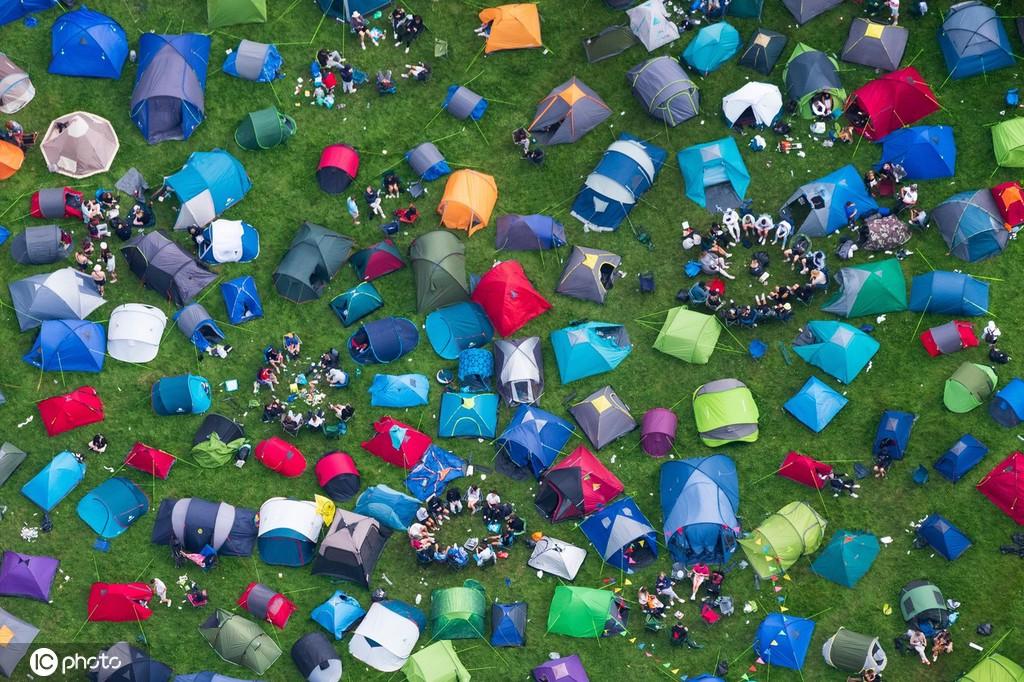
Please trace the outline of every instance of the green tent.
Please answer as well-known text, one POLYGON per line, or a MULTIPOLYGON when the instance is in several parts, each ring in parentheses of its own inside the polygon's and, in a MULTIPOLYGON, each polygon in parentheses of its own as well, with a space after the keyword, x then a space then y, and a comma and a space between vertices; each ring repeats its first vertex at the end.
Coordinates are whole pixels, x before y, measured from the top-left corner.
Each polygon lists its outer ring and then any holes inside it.
POLYGON ((654 348, 664 353, 693 364, 706 364, 714 351, 720 334, 720 325, 716 317, 696 312, 684 307, 670 309, 654 343, 654 348))
POLYGON ((848 630, 841 626, 839 631, 825 642, 822 648, 822 654, 827 664, 840 670, 853 673, 861 673, 869 669, 877 673, 883 671, 887 663, 887 657, 879 642, 878 638, 848 630))
POLYGON ((826 93, 831 97, 833 106, 833 117, 837 118, 842 115, 847 96, 839 77, 838 63, 833 57, 802 43, 798 43, 784 69, 783 78, 788 98, 797 103, 800 116, 806 119, 815 119, 811 106, 812 100, 820 93, 826 93))
POLYGON ((414 239, 408 251, 415 282, 416 292, 417 312, 425 314, 447 305, 470 300, 465 263, 465 246, 450 230, 435 230, 424 234, 414 239))
POLYGON ((461 662, 450 641, 442 639, 422 649, 410 657, 402 668, 408 682, 468 682, 472 679, 470 673, 461 662))
POLYGON ((602 636, 609 618, 614 598, 612 591, 565 585, 560 585, 556 588, 550 605, 546 632, 581 638, 596 638, 602 636))
POLYGON ((896 258, 855 266, 842 268, 834 277, 841 289, 824 304, 822 310, 844 317, 855 317, 907 310, 906 282, 900 263, 896 258))
POLYGON ((693 408, 697 429, 702 440, 707 447, 716 447, 734 442, 755 442, 759 434, 758 424, 759 412, 749 388, 739 380, 730 378, 712 381, 699 387, 693 394, 693 408))
POLYGON ((912 627, 919 628, 925 624, 931 625, 935 629, 945 628, 949 626, 949 611, 944 596, 934 584, 926 580, 915 580, 902 587, 899 597, 899 604, 901 613, 906 623, 912 627))
POLYGON ((245 444, 245 440, 241 438, 225 443, 220 438, 215 431, 209 438, 193 446, 192 453, 195 463, 204 468, 217 468, 232 460, 237 451, 245 444))
POLYGON ((1024 682, 1024 668, 1013 661, 999 654, 992 654, 985 658, 962 677, 959 678, 959 682, 1024 682))
POLYGON ((769 578, 783 573, 797 562, 802 556, 814 552, 822 542, 826 522, 809 504, 802 502, 791 502, 769 517, 746 537, 738 541, 750 564, 761 578, 769 578))
POLYGON ((1024 116, 1004 121, 992 127, 993 147, 998 166, 1018 168, 1024 167, 1024 116))
POLYGON ((251 151, 263 150, 271 148, 286 141, 297 132, 297 125, 294 119, 282 113, 273 105, 264 109, 249 113, 240 123, 235 132, 234 138, 236 143, 243 149, 251 151))
POLYGON ((215 613, 199 626, 200 633, 207 641, 221 658, 228 662, 245 667, 259 675, 263 675, 283 653, 272 637, 264 632, 258 624, 240 615, 232 613, 224 609, 217 609, 215 613))
POLYGON ((255 23, 265 23, 267 19, 267 13, 266 0, 207 0, 208 24, 210 28, 216 28, 233 25, 255 23))
POLYGON ((964 361, 945 383, 943 401, 946 408, 955 413, 966 413, 980 406, 993 392, 997 384, 997 377, 994 371, 988 366, 964 361))
POLYGON ((485 637, 485 618, 487 607, 486 589, 476 580, 466 580, 462 586, 434 590, 431 596, 430 623, 434 639, 467 639, 485 637))

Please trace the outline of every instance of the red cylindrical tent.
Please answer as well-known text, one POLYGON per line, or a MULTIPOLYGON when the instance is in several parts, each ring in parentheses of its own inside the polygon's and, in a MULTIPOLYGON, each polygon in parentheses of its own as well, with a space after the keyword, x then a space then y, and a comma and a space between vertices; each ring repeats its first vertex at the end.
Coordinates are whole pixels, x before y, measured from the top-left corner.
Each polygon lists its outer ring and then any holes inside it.
POLYGON ((354 459, 348 454, 343 452, 331 452, 320 458, 315 465, 315 473, 318 483, 328 496, 335 502, 344 502, 354 496, 360 488, 361 478, 354 459))
POLYGON ((176 459, 171 454, 136 441, 124 460, 125 465, 161 479, 167 478, 176 459))
POLYGON ((470 298, 482 307, 497 332, 504 337, 514 333, 531 320, 550 309, 551 305, 534 287, 527 277, 519 261, 510 260, 499 263, 482 276, 470 298))
POLYGON ((1019 525, 1024 525, 1024 454, 1019 451, 1015 451, 988 473, 977 486, 978 490, 1019 525))
POLYGON ((823 477, 832 473, 833 469, 830 465, 790 450, 778 470, 778 475, 788 478, 798 483, 821 490, 827 482, 823 477))
POLYGON ((954 320, 951 324, 955 327, 959 340, 959 347, 954 347, 954 351, 944 347, 940 347, 940 343, 936 336, 941 334, 946 325, 928 329, 920 335, 920 341, 925 349, 932 358, 955 351, 978 346, 979 342, 972 324, 966 321, 954 320))
POLYGON ((845 108, 855 130, 867 139, 875 141, 902 127, 908 126, 941 109, 933 91, 914 67, 908 67, 886 74, 865 84, 850 95, 845 108))
POLYGON ((103 404, 94 388, 90 386, 83 386, 63 395, 51 397, 38 402, 37 407, 47 434, 51 437, 82 426, 102 421, 104 417, 103 404))
POLYGON ((130 622, 147 620, 153 613, 146 604, 153 598, 153 590, 145 583, 140 582, 128 583, 104 583, 98 582, 92 584, 88 602, 87 620, 91 622, 130 622))
POLYGON ((322 152, 316 173, 319 186, 325 192, 331 194, 337 194, 345 191, 354 180, 358 172, 360 159, 358 154, 354 148, 346 144, 339 143, 326 146, 322 152))
POLYGON ((652 408, 645 413, 642 420, 641 445, 644 451, 652 457, 663 457, 672 451, 677 431, 678 419, 674 412, 666 408, 652 408))
POLYGON ((290 617, 297 609, 296 605, 284 595, 261 583, 251 582, 237 601, 238 605, 260 620, 265 620, 279 629, 284 629, 290 617))
POLYGON ((374 434, 369 440, 361 443, 361 447, 386 462, 395 466, 411 469, 416 466, 432 443, 430 436, 388 416, 384 416, 373 424, 374 434))
POLYGON ((275 436, 260 442, 254 449, 255 458, 271 470, 286 477, 298 477, 305 471, 306 461, 300 450, 292 444, 276 436, 275 436))

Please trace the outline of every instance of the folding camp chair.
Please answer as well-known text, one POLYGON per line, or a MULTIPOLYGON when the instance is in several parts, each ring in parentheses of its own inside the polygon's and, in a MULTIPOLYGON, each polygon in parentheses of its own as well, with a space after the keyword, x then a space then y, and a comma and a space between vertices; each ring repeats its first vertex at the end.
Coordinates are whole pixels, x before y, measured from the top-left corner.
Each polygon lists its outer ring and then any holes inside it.
POLYGON ((713 625, 721 619, 721 615, 705 602, 701 606, 700 617, 708 626, 713 625))
POLYGON ((655 632, 657 632, 663 629, 663 625, 660 619, 653 615, 649 614, 645 616, 645 629, 655 632))
POLYGON ((320 428, 324 436, 330 439, 338 439, 347 433, 347 424, 344 422, 339 422, 336 424, 330 424, 326 423, 320 428))

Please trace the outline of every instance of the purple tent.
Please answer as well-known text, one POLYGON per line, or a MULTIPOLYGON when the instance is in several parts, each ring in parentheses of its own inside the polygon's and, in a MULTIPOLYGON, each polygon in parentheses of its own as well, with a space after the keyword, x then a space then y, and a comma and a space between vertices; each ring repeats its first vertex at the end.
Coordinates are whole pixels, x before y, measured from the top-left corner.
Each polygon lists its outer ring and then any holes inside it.
POLYGON ((678 423, 678 419, 675 413, 666 408, 652 408, 645 413, 642 420, 641 445, 644 451, 652 457, 664 457, 673 449, 678 423))
POLYGON ((532 672, 535 680, 539 682, 590 682, 582 663, 577 655, 571 655, 547 661, 534 668, 532 672))
POLYGON ((5 550, 0 568, 0 595, 33 599, 44 602, 49 601, 51 587, 60 563, 58 559, 52 557, 27 555, 5 550))

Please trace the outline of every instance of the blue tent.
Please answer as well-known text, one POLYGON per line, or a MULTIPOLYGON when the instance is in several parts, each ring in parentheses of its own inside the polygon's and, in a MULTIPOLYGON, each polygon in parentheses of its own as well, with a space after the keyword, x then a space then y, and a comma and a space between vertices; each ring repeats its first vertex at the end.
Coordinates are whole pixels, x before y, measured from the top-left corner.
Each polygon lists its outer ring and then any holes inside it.
POLYGON ((70 451, 64 451, 59 453, 38 473, 22 486, 21 492, 30 500, 46 512, 50 511, 62 500, 75 489, 84 478, 86 470, 86 464, 70 451))
POLYGON ((349 326, 383 306, 383 298, 371 282, 362 282, 357 285, 333 298, 330 303, 330 307, 345 327, 349 326))
POLYGON ((942 475, 953 483, 957 482, 986 456, 989 448, 970 434, 966 434, 961 437, 937 459, 933 466, 942 475))
POLYGON ((587 322, 556 330, 551 333, 550 338, 555 355, 560 377, 563 384, 614 370, 624 360, 629 356, 633 348, 624 325, 602 322, 587 322))
POLYGON ((727 62, 739 51, 741 44, 741 38, 739 32, 731 25, 724 21, 710 24, 699 30, 682 54, 682 60, 701 75, 706 76, 720 67, 727 62))
POLYGON ((965 273, 945 271, 932 271, 914 276, 912 280, 908 309, 915 312, 926 312, 935 314, 977 316, 989 313, 989 284, 976 279, 965 273))
POLYGON ((536 478, 540 478, 543 473, 553 462, 572 436, 573 428, 569 422, 553 414, 533 406, 521 404, 504 430, 495 441, 496 452, 505 454, 517 466, 530 468, 536 478))
POLYGON ((496 250, 525 251, 547 250, 557 248, 567 243, 563 225, 552 217, 547 215, 533 214, 529 215, 507 214, 499 217, 496 222, 495 241, 496 250))
MULTIPOLYGON (((177 195, 181 205, 174 227, 178 229, 187 229, 194 225, 204 226, 212 222, 226 210, 241 200, 251 188, 251 182, 239 160, 227 151, 215 149, 210 151, 192 153, 180 170, 165 179, 165 185, 177 195)), ((258 236, 254 253, 258 254, 258 236)), ((255 257, 250 246, 251 257, 255 257)), ((250 233, 250 243, 253 238, 250 233)))
POLYGON ((424 375, 416 374, 394 375, 378 374, 373 377, 372 385, 368 390, 371 396, 371 405, 375 407, 382 407, 405 408, 419 406, 428 404, 429 380, 424 375))
POLYGON ((466 463, 452 452, 443 449, 435 445, 431 445, 424 454, 421 460, 409 472, 405 480, 406 486, 412 495, 423 502, 433 495, 441 495, 449 482, 465 476, 466 463))
POLYGON ((595 169, 586 179, 571 208, 571 215, 583 223, 585 231, 611 231, 616 230, 642 196, 653 184, 667 157, 666 150, 627 134, 623 133, 605 152, 595 169))
POLYGON ((106 335, 103 326, 97 323, 83 320, 42 320, 39 332, 31 349, 23 358, 26 362, 45 371, 79 372, 98 372, 103 369, 106 345, 106 335))
POLYGON ((367 488, 359 497, 353 511, 360 514, 374 518, 381 524, 395 530, 404 531, 416 520, 416 512, 421 505, 419 500, 382 484, 367 488))
POLYGON ((874 338, 857 328, 843 322, 814 320, 808 323, 793 345, 794 352, 811 365, 816 366, 843 383, 850 383, 870 361, 879 348, 879 344, 874 338))
POLYGON ((436 353, 443 358, 449 360, 456 359, 463 350, 487 345, 493 338, 494 332, 493 327, 480 305, 474 302, 464 301, 447 306, 434 311, 427 316, 425 322, 425 329, 428 340, 436 353))
POLYGON ((654 562, 658 555, 658 539, 656 531, 631 497, 626 497, 599 510, 588 517, 580 524, 580 528, 607 564, 627 573, 631 573, 654 562))
POLYGON ((44 11, 58 5, 57 0, 3 0, 0 3, 0 26, 10 23, 30 14, 37 12, 44 11))
POLYGON ((337 641, 342 638, 346 630, 362 618, 366 612, 355 598, 338 589, 328 600, 314 608, 311 613, 311 619, 332 634, 337 641))
POLYGON ((931 218, 949 248, 949 252, 954 256, 968 262, 976 262, 1000 254, 1007 246, 1010 234, 1005 228, 1000 210, 989 189, 957 193, 934 207, 930 213, 931 218))
POLYGON ((145 32, 139 40, 137 69, 135 83, 130 103, 130 117, 150 145, 164 141, 188 139, 205 118, 205 90, 211 38, 201 34, 163 35, 145 32))
POLYGON ((48 69, 50 73, 67 76, 106 78, 116 79, 120 78, 124 63, 129 53, 129 44, 124 30, 118 22, 106 15, 89 9, 83 5, 75 11, 64 13, 55 20, 51 30, 51 61, 48 69))
POLYGON ((488 393, 493 390, 492 381, 494 373, 494 356, 488 348, 470 348, 461 352, 458 357, 458 381, 462 391, 469 393, 488 393))
POLYGON ((808 619, 771 612, 760 624, 755 635, 754 651, 760 659, 769 665, 798 670, 802 670, 816 624, 808 619))
POLYGON ((1003 427, 1014 427, 1024 421, 1024 380, 1015 377, 1006 385, 995 393, 989 407, 990 416, 1003 427))
POLYGON ((945 518, 937 514, 930 514, 917 529, 918 536, 940 555, 951 561, 957 559, 973 544, 961 531, 945 518))
POLYGON ((156 414, 164 416, 178 414, 200 414, 207 411, 212 404, 211 389, 207 380, 199 376, 187 374, 183 375, 161 378, 153 384, 151 393, 152 405, 156 414))
POLYGON ((719 186, 726 188, 737 198, 734 206, 724 206, 720 208, 736 207, 745 198, 750 182, 750 176, 733 137, 726 137, 721 139, 692 146, 682 150, 676 155, 686 187, 686 196, 697 204, 710 210, 717 211, 719 207, 707 205, 707 189, 719 186))
POLYGON ((833 582, 852 589, 872 566, 880 551, 879 541, 873 534, 841 530, 836 532, 831 541, 813 562, 811 568, 813 572, 833 582))
POLYGON ((174 313, 173 318, 178 329, 201 351, 205 352, 208 348, 225 340, 225 335, 207 310, 199 303, 190 303, 174 313))
POLYGON ((246 40, 242 40, 238 46, 228 54, 222 66, 222 71, 228 75, 250 81, 264 83, 271 82, 278 78, 283 78, 283 59, 276 45, 262 43, 246 40))
POLYGON ((417 326, 407 319, 396 317, 386 317, 362 325, 348 340, 347 344, 351 358, 359 364, 386 364, 397 360, 416 348, 419 338, 417 326))
POLYGON ((1000 16, 992 8, 977 0, 954 4, 945 18, 938 32, 938 42, 951 78, 960 79, 1014 65, 1014 55, 1000 16))
POLYGON ((881 139, 882 149, 881 162, 874 167, 878 171, 885 162, 900 164, 904 168, 907 180, 926 180, 955 176, 957 151, 953 130, 951 126, 917 126, 898 129, 881 139))
POLYGON ((234 262, 247 263, 257 258, 260 252, 260 236, 255 227, 243 221, 216 220, 205 228, 202 233, 202 241, 198 247, 198 257, 202 262, 213 265, 234 262))
POLYGON ((739 482, 735 464, 731 458, 721 454, 708 457, 666 462, 660 470, 660 495, 664 522, 663 531, 668 548, 674 560, 689 566, 698 563, 725 564, 735 551, 737 538, 740 530, 736 515, 739 505, 739 482))
POLYGON ((77 507, 78 516, 99 536, 106 539, 113 539, 125 532, 129 527, 149 510, 149 500, 140 488, 128 478, 114 477, 108 479, 86 494, 80 501, 77 507))
POLYGON ((872 447, 872 453, 877 454, 882 441, 891 438, 895 443, 895 447, 889 452, 894 460, 900 460, 904 457, 916 416, 911 413, 892 410, 886 410, 883 414, 877 428, 872 447))
POLYGON ((453 392, 443 393, 439 415, 438 435, 442 437, 495 438, 500 398, 496 393, 480 393, 476 394, 453 392))
POLYGON ((481 120, 490 104, 485 98, 465 87, 455 84, 447 89, 446 96, 441 106, 457 119, 462 120, 471 119, 475 121, 481 120))
POLYGON ((264 313, 262 301, 257 290, 255 281, 249 274, 221 283, 220 288, 225 304, 229 322, 236 325, 255 319, 262 318, 264 313))
POLYGON ((877 210, 878 205, 868 192, 860 174, 853 165, 846 165, 821 178, 802 185, 783 205, 781 212, 789 215, 789 220, 798 233, 811 237, 822 237, 833 233, 847 225, 845 207, 847 202, 852 202, 861 216, 877 210))
POLYGON ((528 605, 526 601, 507 603, 494 602, 491 611, 491 634, 490 643, 492 647, 521 647, 526 645, 526 632, 528 605))
POLYGON ((816 433, 820 433, 849 401, 845 397, 812 375, 797 393, 784 403, 783 408, 799 421, 816 433))

